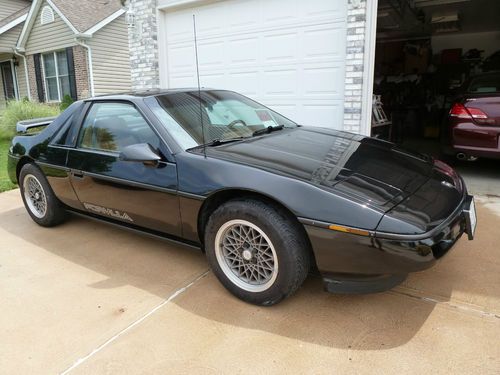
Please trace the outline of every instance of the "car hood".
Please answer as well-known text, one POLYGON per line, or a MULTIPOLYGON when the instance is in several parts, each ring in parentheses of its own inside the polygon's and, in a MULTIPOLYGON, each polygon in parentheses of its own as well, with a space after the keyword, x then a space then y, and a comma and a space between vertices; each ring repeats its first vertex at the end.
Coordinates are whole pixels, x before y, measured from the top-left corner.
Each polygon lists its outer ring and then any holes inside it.
POLYGON ((296 128, 288 129, 234 143, 230 143, 205 149, 208 156, 249 165, 272 172, 299 179, 379 209, 386 211, 413 193, 428 180, 433 168, 433 162, 431 158, 404 150, 391 143, 359 135, 322 128, 301 126, 296 128))

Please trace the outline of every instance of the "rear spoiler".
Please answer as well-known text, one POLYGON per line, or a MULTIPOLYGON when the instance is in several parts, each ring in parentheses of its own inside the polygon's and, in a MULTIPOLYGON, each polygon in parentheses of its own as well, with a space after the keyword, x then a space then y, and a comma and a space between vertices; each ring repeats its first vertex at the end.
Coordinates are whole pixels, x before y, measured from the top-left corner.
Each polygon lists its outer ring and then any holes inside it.
POLYGON ((16 125, 16 131, 19 133, 26 133, 31 129, 37 128, 40 127, 48 126, 57 116, 53 117, 51 117, 39 118, 27 120, 19 121, 16 125))

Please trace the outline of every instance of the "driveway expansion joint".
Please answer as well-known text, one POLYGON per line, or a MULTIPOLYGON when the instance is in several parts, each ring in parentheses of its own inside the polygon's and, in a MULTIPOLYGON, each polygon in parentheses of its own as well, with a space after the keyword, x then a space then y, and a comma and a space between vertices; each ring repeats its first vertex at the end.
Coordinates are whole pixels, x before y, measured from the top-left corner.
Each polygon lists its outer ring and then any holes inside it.
POLYGON ((86 361, 104 349, 123 335, 129 331, 136 326, 140 324, 164 306, 173 300, 178 296, 186 291, 209 274, 210 270, 208 269, 199 275, 193 280, 186 285, 182 287, 177 290, 166 299, 147 313, 138 319, 133 322, 100 345, 85 356, 78 359, 69 367, 60 373, 62 375, 66 375, 86 361))
POLYGON ((458 311, 470 315, 478 315, 482 317, 494 318, 500 320, 500 313, 487 311, 482 306, 472 305, 465 302, 459 301, 446 300, 445 298, 437 296, 429 296, 417 289, 402 287, 401 286, 388 292, 391 294, 408 297, 420 301, 427 303, 430 303, 458 311))

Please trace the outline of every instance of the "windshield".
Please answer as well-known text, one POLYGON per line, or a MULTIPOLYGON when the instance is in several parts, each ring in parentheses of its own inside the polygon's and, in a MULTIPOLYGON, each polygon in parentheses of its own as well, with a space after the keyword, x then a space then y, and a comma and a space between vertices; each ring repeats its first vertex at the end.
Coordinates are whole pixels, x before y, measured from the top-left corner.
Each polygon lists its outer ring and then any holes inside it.
POLYGON ((198 91, 173 93, 157 96, 147 101, 151 109, 182 148, 186 149, 217 140, 222 141, 226 140, 250 137, 258 130, 270 127, 296 127, 295 123, 281 115, 258 103, 235 92, 219 90, 217 91, 201 91, 201 111, 198 91), (202 130, 202 120, 205 135, 202 130))

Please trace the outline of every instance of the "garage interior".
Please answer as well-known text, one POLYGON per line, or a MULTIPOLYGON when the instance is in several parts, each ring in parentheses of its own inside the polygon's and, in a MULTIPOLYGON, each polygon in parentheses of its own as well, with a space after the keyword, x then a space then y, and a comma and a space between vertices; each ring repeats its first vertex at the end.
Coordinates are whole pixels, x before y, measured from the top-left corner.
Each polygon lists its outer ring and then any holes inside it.
POLYGON ((399 143, 421 152, 430 153, 438 157, 442 155, 442 149, 447 137, 447 119, 456 91, 465 80, 472 75, 487 71, 500 70, 500 0, 379 0, 378 11, 374 81, 373 94, 375 95, 372 125, 372 135, 399 143))

